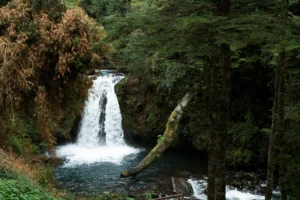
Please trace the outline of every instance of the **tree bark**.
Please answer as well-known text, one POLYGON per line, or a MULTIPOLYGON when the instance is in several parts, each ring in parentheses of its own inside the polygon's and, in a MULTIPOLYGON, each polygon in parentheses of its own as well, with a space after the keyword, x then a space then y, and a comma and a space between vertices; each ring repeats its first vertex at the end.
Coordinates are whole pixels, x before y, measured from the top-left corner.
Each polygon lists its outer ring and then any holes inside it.
MULTIPOLYGON (((223 42, 220 46, 221 71, 222 82, 221 80, 222 88, 220 102, 220 109, 217 123, 217 127, 215 139, 215 183, 214 181, 215 187, 214 195, 216 200, 225 200, 226 198, 226 149, 227 129, 229 117, 229 103, 231 87, 230 61, 230 45, 223 42)), ((230 12, 230 0, 220 0, 220 4, 219 11, 220 15, 228 16, 230 12)))
MULTIPOLYGON (((279 64, 281 65, 281 69, 280 76, 281 76, 280 81, 280 89, 278 97, 278 132, 279 136, 277 140, 276 138, 279 148, 279 179, 282 179, 285 175, 287 167, 284 159, 284 150, 283 145, 280 141, 284 138, 285 132, 285 103, 286 83, 286 76, 287 66, 285 62, 285 54, 283 50, 280 54, 280 59, 279 64)), ((284 183, 284 181, 280 181, 280 184, 281 200, 287 200, 287 194, 286 187, 284 183)))
POLYGON ((279 114, 280 112, 281 116, 284 108, 282 103, 284 103, 283 101, 282 84, 283 78, 282 69, 284 64, 282 62, 282 57, 280 54, 278 65, 277 63, 275 77, 274 95, 272 115, 272 119, 271 132, 269 138, 268 162, 267 173, 267 183, 265 195, 265 200, 271 200, 273 188, 274 186, 274 177, 273 177, 275 161, 275 149, 276 139, 278 136, 278 131, 282 132, 282 128, 279 126, 283 123, 278 120, 281 119, 282 121, 282 116, 280 118, 279 114))
MULTIPOLYGON (((284 124, 284 120, 285 110, 284 106, 285 102, 286 78, 286 71, 285 54, 284 49, 280 52, 278 62, 276 68, 274 94, 274 100, 272 114, 272 120, 271 131, 269 141, 268 159, 267 174, 267 183, 265 195, 265 200, 271 200, 272 196, 272 192, 274 187, 274 177, 273 177, 275 161, 275 149, 279 139, 284 137, 284 133, 285 129, 284 124)), ((284 176, 286 167, 282 159, 282 148, 279 143, 279 159, 280 157, 279 164, 279 170, 280 168, 279 176, 282 177, 284 176)), ((287 193, 284 185, 281 185, 281 200, 287 200, 287 193)), ((282 2, 286 4, 286 11, 285 18, 289 17, 288 16, 288 10, 289 0, 282 0, 282 2)))
POLYGON ((163 151, 167 149, 172 143, 177 136, 176 132, 179 125, 179 123, 183 115, 183 110, 187 105, 189 101, 191 98, 191 94, 187 93, 171 114, 169 117, 168 122, 167 122, 165 131, 161 139, 157 144, 148 154, 137 166, 132 169, 123 171, 121 173, 121 177, 126 177, 135 176, 148 167, 155 159, 161 155, 163 151))
MULTIPOLYGON (((287 66, 284 49, 280 55, 279 65, 280 63, 282 67, 281 74, 282 74, 281 83, 281 89, 279 97, 279 134, 279 141, 280 141, 284 138, 285 132, 285 105, 286 83, 287 66)), ((279 144, 280 147, 279 150, 280 157, 279 170, 280 194, 280 199, 282 200, 286 200, 288 199, 288 195, 286 186, 285 181, 282 181, 283 177, 285 177, 285 175, 287 170, 287 166, 285 160, 283 160, 284 154, 284 149, 282 143, 279 144)), ((288 18, 289 0, 282 0, 283 4, 284 2, 286 6, 285 13, 285 19, 287 20, 288 18)))
POLYGON ((216 164, 215 169, 215 200, 225 200, 226 192, 225 188, 226 184, 226 179, 225 181, 226 173, 226 148, 227 128, 229 116, 229 102, 231 85, 230 78, 231 77, 230 72, 230 46, 227 44, 221 44, 220 47, 221 60, 222 80, 222 86, 220 112, 218 119, 217 126, 217 130, 215 140, 215 160, 216 164))
POLYGON ((215 127, 216 121, 217 111, 215 103, 216 103, 217 84, 216 79, 217 81, 217 76, 216 67, 211 58, 208 59, 209 65, 209 69, 207 70, 208 78, 207 82, 208 82, 207 88, 208 88, 207 100, 206 104, 208 105, 208 110, 210 113, 210 126, 211 126, 209 135, 208 140, 208 175, 207 192, 207 196, 208 196, 207 200, 214 200, 215 180, 215 164, 216 166, 215 157, 215 127))
MULTIPOLYGON (((227 128, 229 117, 229 103, 231 87, 230 62, 230 45, 225 43, 220 45, 220 61, 221 66, 220 70, 216 70, 214 66, 210 66, 212 69, 211 77, 212 83, 211 89, 213 92, 211 93, 213 99, 214 105, 211 106, 211 110, 212 114, 211 123, 212 130, 210 131, 209 140, 208 154, 209 158, 208 167, 208 200, 226 200, 226 179, 225 181, 226 173, 226 148, 227 128), (218 93, 218 82, 221 83, 220 93, 218 93), (219 76, 221 78, 219 81, 219 76)), ((230 11, 230 0, 218 0, 218 15, 225 16, 229 15, 230 11)), ((209 106, 212 103, 208 103, 209 106)))
POLYGON ((212 131, 211 130, 209 137, 208 155, 208 176, 207 193, 208 197, 207 200, 214 200, 215 184, 215 164, 216 166, 215 157, 215 138, 214 134, 216 134, 212 131))

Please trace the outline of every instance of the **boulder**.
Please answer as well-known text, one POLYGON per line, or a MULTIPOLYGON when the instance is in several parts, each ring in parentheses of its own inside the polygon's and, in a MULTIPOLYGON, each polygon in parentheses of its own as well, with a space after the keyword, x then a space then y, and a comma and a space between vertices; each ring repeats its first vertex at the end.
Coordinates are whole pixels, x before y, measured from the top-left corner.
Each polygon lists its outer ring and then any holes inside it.
POLYGON ((188 180, 186 180, 182 178, 172 177, 172 179, 173 191, 178 194, 183 194, 185 196, 191 195, 193 192, 193 190, 191 186, 187 181, 188 180))

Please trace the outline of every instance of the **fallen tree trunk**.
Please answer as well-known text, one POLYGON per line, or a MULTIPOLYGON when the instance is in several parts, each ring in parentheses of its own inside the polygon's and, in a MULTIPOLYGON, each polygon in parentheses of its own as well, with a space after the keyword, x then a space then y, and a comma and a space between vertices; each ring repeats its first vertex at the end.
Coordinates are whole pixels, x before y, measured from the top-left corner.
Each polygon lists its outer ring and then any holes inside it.
POLYGON ((172 195, 164 197, 152 199, 153 200, 161 200, 175 198, 177 197, 179 199, 184 196, 181 194, 175 194, 177 195, 172 195))
POLYGON ((174 110, 169 117, 167 122, 165 131, 163 135, 160 139, 157 144, 148 154, 137 166, 132 169, 123 171, 121 173, 121 177, 126 177, 135 176, 148 167, 156 158, 160 156, 162 152, 168 148, 176 137, 176 132, 181 118, 182 118, 183 114, 183 110, 186 106, 191 98, 191 94, 187 93, 180 102, 174 110))

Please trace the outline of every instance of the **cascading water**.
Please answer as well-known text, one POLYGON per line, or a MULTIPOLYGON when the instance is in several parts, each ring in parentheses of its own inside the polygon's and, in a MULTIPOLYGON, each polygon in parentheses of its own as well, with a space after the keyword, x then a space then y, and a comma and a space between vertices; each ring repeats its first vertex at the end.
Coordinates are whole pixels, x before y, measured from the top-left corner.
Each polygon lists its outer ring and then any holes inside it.
POLYGON ((123 134, 121 123, 122 118, 121 115, 117 97, 114 90, 114 86, 124 77, 120 75, 110 74, 105 75, 97 77, 92 87, 89 92, 89 96, 85 107, 77 142, 78 146, 83 146, 89 148, 93 148, 97 147, 102 144, 113 145, 124 145, 123 134))
MULTIPOLYGON (((121 123, 122 119, 118 102, 114 87, 124 76, 106 71, 101 71, 103 75, 97 76, 93 82, 93 87, 88 91, 88 96, 82 116, 77 141, 73 144, 68 144, 57 148, 57 156, 66 158, 65 166, 59 166, 56 170, 56 180, 61 187, 67 189, 75 194, 82 195, 98 195, 103 193, 104 191, 116 193, 133 192, 138 194, 155 189, 160 192, 172 194, 172 185, 170 180, 170 176, 182 174, 186 178, 198 173, 200 168, 204 171, 206 161, 199 161, 198 156, 194 157, 188 152, 166 152, 154 163, 142 173, 134 179, 120 179, 119 175, 121 171, 135 167, 147 153, 128 146, 124 142, 121 123)), ((258 200, 263 199, 263 196, 255 195, 248 192, 242 192, 232 188, 227 187, 226 200, 258 200)), ((201 199, 207 199, 205 192, 207 185, 206 180, 197 180, 189 179, 188 181, 192 186, 194 193, 192 198, 201 199)), ((175 186, 173 181, 173 188, 175 186)))
MULTIPOLYGON (((226 186, 226 200, 263 200, 264 198, 264 196, 260 194, 253 194, 249 191, 240 191, 236 188, 230 186, 226 186)), ((193 189, 194 194, 193 195, 196 199, 205 200, 207 199, 207 196, 205 192, 207 188, 207 183, 205 180, 201 180, 189 179, 188 181, 191 185, 193 189)))
POLYGON ((139 152, 138 150, 130 147, 125 144, 123 137, 123 132, 121 123, 122 119, 117 97, 115 93, 114 86, 125 77, 123 75, 111 73, 103 70, 103 75, 98 76, 93 82, 93 86, 88 93, 88 100, 86 101, 77 140, 75 144, 64 145, 57 148, 57 155, 61 157, 65 157, 67 160, 66 166, 81 164, 88 164, 96 162, 107 162, 120 163, 125 156, 139 152))

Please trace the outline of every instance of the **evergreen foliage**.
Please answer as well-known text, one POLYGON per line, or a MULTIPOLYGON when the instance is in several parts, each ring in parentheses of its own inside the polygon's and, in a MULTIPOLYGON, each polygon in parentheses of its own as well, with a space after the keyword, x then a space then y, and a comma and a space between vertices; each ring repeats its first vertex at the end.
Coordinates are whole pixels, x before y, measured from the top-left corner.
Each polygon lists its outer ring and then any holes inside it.
MULTIPOLYGON (((211 83, 208 76, 211 66, 220 66, 219 57, 219 45, 225 43, 230 44, 232 73, 230 115, 227 158, 228 163, 235 166, 254 164, 258 166, 266 163, 268 142, 271 124, 271 115, 275 78, 275 69, 280 56, 280 52, 284 51, 286 56, 288 80, 287 91, 285 106, 286 112, 285 119, 286 129, 284 137, 284 141, 292 140, 297 138, 292 132, 297 129, 299 93, 298 89, 299 37, 299 1, 291 1, 287 15, 285 2, 268 0, 263 1, 251 0, 232 1, 229 16, 219 16, 217 1, 212 0, 208 1, 197 0, 191 1, 178 0, 174 1, 148 1, 132 0, 131 9, 126 15, 112 14, 108 17, 103 17, 109 37, 115 48, 113 56, 115 64, 121 69, 126 68, 130 74, 128 78, 119 89, 121 95, 126 103, 121 102, 126 120, 125 124, 144 134, 160 135, 163 131, 165 122, 159 119, 167 119, 167 115, 176 104, 178 99, 187 91, 194 91, 194 97, 181 124, 181 133, 192 141, 195 147, 201 149, 207 149, 208 134, 213 130, 209 122, 214 108, 209 107, 207 97, 211 83), (132 86, 141 90, 144 96, 128 94, 132 86)), ((296 155, 289 150, 289 141, 284 144, 276 144, 277 148, 290 151, 282 156, 286 157, 283 162, 291 162, 289 166, 297 166, 296 155)), ((286 184, 291 186, 291 174, 296 172, 287 168, 287 174, 281 182, 286 184)), ((294 193, 290 189, 288 193, 297 199, 296 192, 293 188, 294 193)), ((212 105, 217 105, 218 98, 212 98, 212 105)), ((218 94, 222 85, 218 82, 218 94)), ((296 147, 292 147, 294 152, 298 152, 296 147)))
POLYGON ((130 8, 130 1, 132 0, 121 0, 123 1, 117 0, 84 0, 80 1, 80 6, 84 8, 89 15, 95 18, 102 19, 103 17, 112 15, 117 14, 124 14, 128 12, 130 8))
MULTIPOLYGON (((275 147, 277 172, 280 176, 278 185, 285 190, 291 199, 300 199, 299 150, 300 139, 298 135, 300 120, 300 72, 299 68, 300 58, 300 2, 296 0, 289 0, 289 7, 284 1, 264 0, 232 0, 229 15, 227 10, 220 9, 221 5, 220 0, 146 0, 82 0, 78 3, 82 8, 67 9, 64 3, 58 0, 53 1, 13 0, 14 1, 0 1, 0 146, 11 149, 18 154, 31 153, 53 147, 57 137, 67 137, 74 121, 82 109, 84 99, 90 83, 83 74, 98 64, 107 63, 112 52, 110 64, 130 73, 117 88, 126 126, 136 129, 135 133, 150 136, 156 138, 163 133, 168 115, 185 93, 192 92, 193 98, 180 125, 180 139, 193 144, 196 149, 207 150, 209 146, 209 136, 216 131, 216 126, 222 119, 218 118, 220 107, 220 95, 223 87, 220 58, 221 54, 220 47, 225 44, 230 45, 231 80, 230 105, 227 140, 227 163, 232 166, 266 166, 269 138, 271 131, 273 101, 276 101, 277 67, 282 61, 286 67, 286 76, 282 77, 286 83, 284 108, 285 112, 279 132, 275 147), (83 9, 99 23, 88 17, 83 9), (107 30, 107 34, 99 24, 103 24, 107 30), (106 44, 108 40, 114 48, 106 44)), ((16 182, 5 181, 1 179, 3 184, 14 186, 16 182)), ((68 8, 74 5, 67 1, 68 8)))

